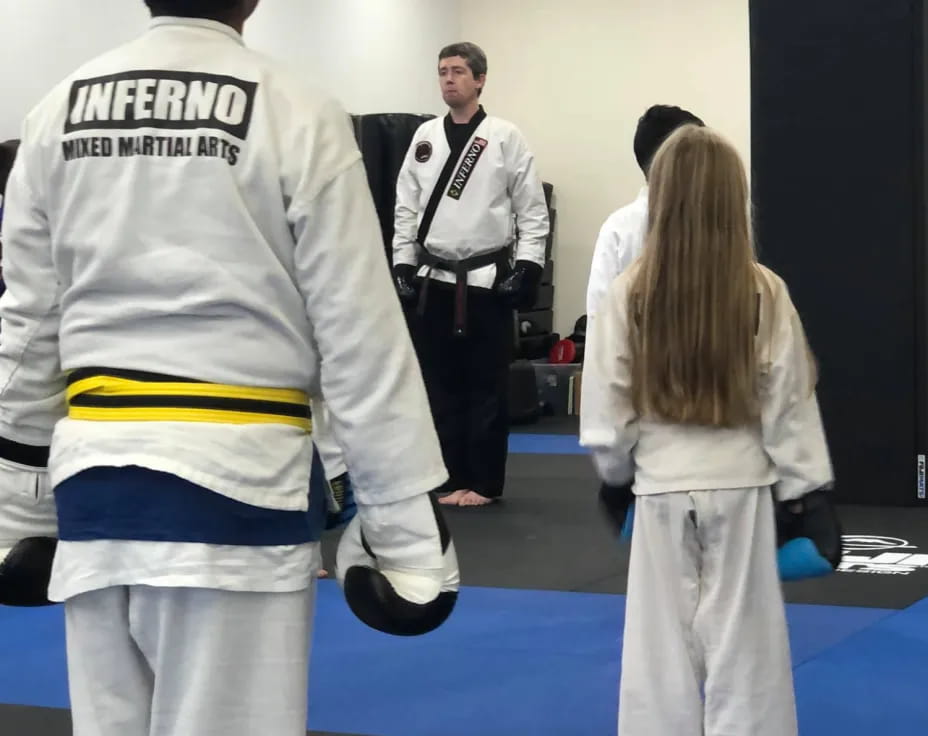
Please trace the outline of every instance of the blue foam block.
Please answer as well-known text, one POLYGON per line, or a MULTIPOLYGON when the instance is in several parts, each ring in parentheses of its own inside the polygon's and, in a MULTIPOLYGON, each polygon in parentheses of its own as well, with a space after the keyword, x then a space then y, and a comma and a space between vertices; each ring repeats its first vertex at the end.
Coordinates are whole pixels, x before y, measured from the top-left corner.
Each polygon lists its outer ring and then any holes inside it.
POLYGON ((790 541, 778 549, 778 563, 780 578, 785 581, 792 581, 825 576, 833 573, 834 569, 827 559, 822 556, 812 541, 807 538, 798 538, 790 541))
POLYGON ((620 533, 620 540, 624 542, 630 542, 632 537, 634 525, 634 519, 635 505, 633 501, 627 512, 623 526, 620 533))
POLYGON ((575 455, 585 455, 589 452, 580 445, 578 437, 574 435, 534 434, 512 433, 509 438, 509 452, 515 454, 575 455))

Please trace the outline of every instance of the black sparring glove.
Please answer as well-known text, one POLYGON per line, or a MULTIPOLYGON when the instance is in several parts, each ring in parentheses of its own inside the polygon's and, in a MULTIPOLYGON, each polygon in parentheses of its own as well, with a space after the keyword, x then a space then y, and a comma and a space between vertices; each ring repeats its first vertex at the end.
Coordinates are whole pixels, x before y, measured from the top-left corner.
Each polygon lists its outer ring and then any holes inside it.
POLYGON ((416 299, 418 293, 416 288, 415 281, 417 270, 415 266, 408 264, 396 264, 393 268, 393 273, 395 285, 400 299, 405 302, 411 302, 416 299))
POLYGON ((400 502, 374 505, 357 504, 357 514, 346 529, 338 545, 336 565, 336 575, 351 610, 363 623, 381 632, 401 636, 414 636, 428 633, 442 625, 452 612, 457 600, 460 578, 454 545, 434 494, 424 494, 400 502))
POLYGON ((0 605, 29 607, 54 605, 48 598, 48 588, 57 545, 57 512, 45 468, 22 465, 0 458, 0 605), (30 493, 22 493, 21 489, 30 489, 30 493))
POLYGON ((631 483, 620 486, 613 486, 602 483, 599 494, 599 504, 601 512, 620 539, 626 541, 631 539, 634 514, 634 502, 635 498, 631 483))
POLYGON ((539 287, 544 268, 533 262, 520 260, 516 262, 512 273, 498 285, 497 292, 509 301, 515 309, 527 310, 534 306, 538 298, 539 287))
POLYGON ((781 580, 790 581, 822 576, 830 574, 838 568, 843 555, 841 526, 830 496, 830 491, 816 490, 797 500, 776 503, 776 519, 778 550, 778 564, 781 580))
POLYGON ((19 540, 0 563, 0 605, 24 607, 34 607, 55 605, 48 598, 48 590, 53 562, 57 546, 57 539, 48 537, 32 537, 19 540))

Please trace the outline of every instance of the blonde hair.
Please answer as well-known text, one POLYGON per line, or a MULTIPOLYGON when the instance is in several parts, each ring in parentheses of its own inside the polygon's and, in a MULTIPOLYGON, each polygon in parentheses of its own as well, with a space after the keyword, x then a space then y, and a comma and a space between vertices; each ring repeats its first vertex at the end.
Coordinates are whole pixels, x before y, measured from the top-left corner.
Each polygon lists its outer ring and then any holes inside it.
POLYGON ((629 294, 633 402, 640 415, 649 414, 666 421, 717 427, 737 427, 753 422, 759 415, 758 382, 755 343, 759 306, 755 257, 748 214, 749 194, 745 169, 735 148, 709 128, 686 125, 669 136, 656 155, 650 169, 649 220, 646 246, 632 279, 629 294))

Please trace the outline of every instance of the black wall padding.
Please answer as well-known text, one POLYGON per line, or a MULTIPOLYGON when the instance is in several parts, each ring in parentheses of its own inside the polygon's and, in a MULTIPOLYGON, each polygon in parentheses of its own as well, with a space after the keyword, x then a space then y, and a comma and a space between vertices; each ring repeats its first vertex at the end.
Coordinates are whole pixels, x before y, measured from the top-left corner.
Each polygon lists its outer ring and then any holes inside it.
POLYGON ((382 230, 386 252, 392 264, 392 242, 394 231, 395 190, 397 177, 414 134, 420 125, 434 117, 433 115, 401 113, 351 115, 358 145, 361 151, 382 230))
POLYGON ((751 0, 752 174, 760 259, 786 279, 820 364, 819 394, 835 465, 839 501, 883 505, 917 505, 917 456, 925 451, 925 305, 924 292, 925 262, 924 25, 923 1, 908 0, 751 0))

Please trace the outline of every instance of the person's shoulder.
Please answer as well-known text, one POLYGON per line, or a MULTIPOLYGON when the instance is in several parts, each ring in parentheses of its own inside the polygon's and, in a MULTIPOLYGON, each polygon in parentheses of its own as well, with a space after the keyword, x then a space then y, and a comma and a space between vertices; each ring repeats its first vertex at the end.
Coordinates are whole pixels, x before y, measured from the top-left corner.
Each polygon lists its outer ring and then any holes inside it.
POLYGON ((247 47, 243 49, 250 65, 254 67, 259 80, 259 84, 263 84, 270 95, 277 101, 292 109, 294 118, 304 114, 315 117, 321 114, 344 116, 349 115, 342 102, 333 94, 300 74, 291 66, 265 53, 247 47))
POLYGON ((789 289, 784 279, 770 268, 760 263, 755 263, 754 266, 757 279, 760 285, 767 290, 774 299, 785 297, 789 300, 789 289))
POLYGON ((491 115, 487 115, 487 121, 493 128, 496 134, 511 139, 517 139, 525 142, 525 136, 519 126, 510 120, 491 115))
POLYGON ((95 56, 83 63, 52 86, 29 111, 24 118, 26 128, 34 132, 40 132, 43 127, 55 123, 68 112, 72 88, 83 80, 90 80, 112 74, 116 63, 137 41, 136 39, 114 47, 95 56))
POLYGON ((436 116, 421 123, 414 132, 413 137, 413 141, 419 141, 438 134, 444 135, 444 125, 442 116, 436 116))
POLYGON ((490 135, 503 141, 513 144, 517 144, 514 148, 527 150, 530 148, 526 137, 521 128, 515 123, 509 120, 491 115, 487 115, 486 122, 490 127, 490 135))
POLYGON ((634 200, 623 205, 611 213, 603 223, 602 230, 606 232, 615 232, 621 234, 631 231, 637 232, 648 213, 647 199, 640 196, 634 200))

